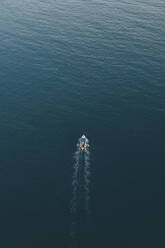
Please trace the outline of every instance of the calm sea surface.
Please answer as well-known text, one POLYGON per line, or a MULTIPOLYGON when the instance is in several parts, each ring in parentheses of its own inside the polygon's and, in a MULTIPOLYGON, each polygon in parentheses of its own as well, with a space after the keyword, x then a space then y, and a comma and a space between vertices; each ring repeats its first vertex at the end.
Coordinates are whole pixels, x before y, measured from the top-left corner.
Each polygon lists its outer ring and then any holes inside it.
POLYGON ((82 221, 78 231, 77 248, 165 248, 165 156, 164 151, 165 145, 165 0, 46 0, 0 0, 0 169, 0 248, 70 248, 70 204, 72 191, 73 156, 77 140, 83 132, 89 137, 91 157, 90 198, 91 215, 87 221, 82 221))

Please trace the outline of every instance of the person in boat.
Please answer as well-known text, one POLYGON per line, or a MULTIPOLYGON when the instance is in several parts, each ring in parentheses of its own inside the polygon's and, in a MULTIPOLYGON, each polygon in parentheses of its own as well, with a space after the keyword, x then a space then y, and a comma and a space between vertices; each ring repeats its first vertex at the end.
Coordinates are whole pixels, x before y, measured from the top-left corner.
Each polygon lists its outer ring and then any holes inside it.
POLYGON ((80 146, 83 150, 85 148, 85 144, 86 140, 85 135, 82 135, 81 139, 80 137, 80 146))
POLYGON ((83 143, 85 143, 86 140, 85 135, 82 135, 81 139, 80 137, 80 142, 83 143))

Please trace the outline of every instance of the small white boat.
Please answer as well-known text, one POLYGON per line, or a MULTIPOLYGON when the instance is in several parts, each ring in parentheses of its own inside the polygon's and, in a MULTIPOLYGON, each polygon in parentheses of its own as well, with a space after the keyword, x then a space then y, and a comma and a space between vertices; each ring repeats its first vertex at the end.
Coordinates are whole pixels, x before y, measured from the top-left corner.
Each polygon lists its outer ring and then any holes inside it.
POLYGON ((86 150, 87 147, 89 146, 88 141, 88 140, 85 135, 81 135, 83 136, 80 138, 80 149, 83 150, 81 151, 86 150))

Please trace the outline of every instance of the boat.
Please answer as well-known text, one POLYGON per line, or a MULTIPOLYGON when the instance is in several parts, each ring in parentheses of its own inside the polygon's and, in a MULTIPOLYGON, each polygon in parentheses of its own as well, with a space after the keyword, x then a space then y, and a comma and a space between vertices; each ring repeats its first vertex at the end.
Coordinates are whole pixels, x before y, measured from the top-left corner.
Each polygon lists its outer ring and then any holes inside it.
POLYGON ((88 144, 88 140, 85 135, 82 135, 81 139, 80 137, 80 148, 82 151, 86 150, 86 149, 89 145, 88 144))

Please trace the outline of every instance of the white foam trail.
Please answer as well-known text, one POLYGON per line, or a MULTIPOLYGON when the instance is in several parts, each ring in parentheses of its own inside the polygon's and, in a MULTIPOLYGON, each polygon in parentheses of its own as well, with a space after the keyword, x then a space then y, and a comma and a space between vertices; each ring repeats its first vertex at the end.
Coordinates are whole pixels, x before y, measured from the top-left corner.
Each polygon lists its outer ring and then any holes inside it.
POLYGON ((82 151, 80 148, 80 141, 78 141, 76 151, 74 155, 73 175, 72 178, 72 191, 71 210, 70 208, 71 216, 71 243, 72 241, 71 246, 72 248, 76 248, 77 247, 78 233, 78 228, 81 223, 79 218, 80 214, 79 210, 81 210, 81 206, 84 206, 84 204, 80 204, 81 200, 85 201, 85 214, 88 215, 90 214, 90 209, 89 205, 90 197, 90 156, 88 140, 87 141, 87 148, 82 151), (81 187, 82 185, 85 192, 85 194, 82 194, 84 192, 81 191, 81 187), (85 199, 82 199, 81 195, 85 195, 85 199))
POLYGON ((73 247, 76 247, 76 239, 77 221, 77 211, 78 197, 78 193, 79 183, 78 176, 80 164, 80 158, 81 152, 79 146, 79 142, 77 145, 77 149, 74 155, 74 159, 75 161, 73 167, 72 185, 72 192, 71 209, 70 208, 72 221, 71 230, 71 236, 73 244, 73 247))
POLYGON ((87 147, 85 152, 84 153, 84 181, 85 197, 85 209, 87 214, 90 214, 89 202, 90 200, 90 159, 89 144, 88 147, 87 147))

